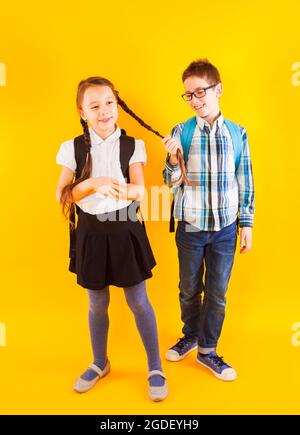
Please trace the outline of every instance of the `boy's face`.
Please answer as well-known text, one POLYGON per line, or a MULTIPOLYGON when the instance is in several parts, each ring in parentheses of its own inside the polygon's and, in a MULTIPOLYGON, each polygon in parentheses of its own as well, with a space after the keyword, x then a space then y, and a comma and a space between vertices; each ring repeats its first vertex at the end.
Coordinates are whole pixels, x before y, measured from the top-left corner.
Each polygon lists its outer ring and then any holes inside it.
POLYGON ((222 83, 209 83, 206 79, 195 76, 189 76, 184 82, 185 94, 189 95, 191 96, 191 100, 187 102, 192 109, 196 112, 198 116, 204 119, 209 120, 217 115, 220 111, 219 106, 219 99, 222 94, 222 83), (197 92, 198 96, 205 92, 205 95, 199 98, 194 95, 190 95, 194 92, 197 92), (208 89, 204 92, 200 91, 212 85, 217 85, 208 89))

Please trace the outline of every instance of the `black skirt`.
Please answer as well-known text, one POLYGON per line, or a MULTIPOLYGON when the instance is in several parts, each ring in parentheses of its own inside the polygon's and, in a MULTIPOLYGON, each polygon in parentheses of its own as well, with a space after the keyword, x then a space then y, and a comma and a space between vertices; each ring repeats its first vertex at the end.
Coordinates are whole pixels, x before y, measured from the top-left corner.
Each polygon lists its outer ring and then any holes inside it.
POLYGON ((125 209, 119 210, 115 212, 98 215, 92 215, 81 210, 79 212, 76 230, 76 244, 75 257, 70 259, 69 270, 77 275, 77 283, 83 287, 93 290, 99 290, 109 285, 113 285, 119 287, 127 287, 135 285, 152 276, 151 270, 156 264, 155 260, 145 229, 136 216, 134 220, 128 219, 128 214, 129 206, 125 209))

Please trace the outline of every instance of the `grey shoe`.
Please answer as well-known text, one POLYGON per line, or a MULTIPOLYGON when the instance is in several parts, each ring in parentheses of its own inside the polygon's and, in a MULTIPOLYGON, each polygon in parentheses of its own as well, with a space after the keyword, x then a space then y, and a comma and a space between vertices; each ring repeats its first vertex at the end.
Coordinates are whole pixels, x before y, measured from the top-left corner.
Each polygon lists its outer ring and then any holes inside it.
POLYGON ((233 367, 232 367, 223 360, 223 357, 218 356, 216 352, 214 350, 208 354, 204 355, 198 352, 197 358, 197 362, 212 371, 215 376, 219 379, 225 381, 232 381, 236 379, 237 375, 233 367))
POLYGON ((103 370, 102 370, 97 366, 94 364, 90 364, 88 368, 93 370, 94 371, 99 375, 90 381, 85 380, 80 377, 76 380, 73 386, 73 388, 76 392, 81 393, 85 392, 91 389, 99 380, 101 378, 108 374, 110 370, 110 363, 108 359, 107 362, 103 370))
POLYGON ((168 395, 168 388, 166 380, 166 376, 162 371, 158 370, 153 370, 148 373, 148 381, 153 375, 158 375, 164 378, 165 382, 163 386, 149 386, 149 395, 152 401, 161 401, 165 399, 168 395))
POLYGON ((166 353, 166 359, 169 361, 177 361, 181 360, 187 356, 187 355, 198 347, 198 339, 194 337, 191 337, 185 336, 179 339, 178 339, 176 344, 169 349, 166 353))

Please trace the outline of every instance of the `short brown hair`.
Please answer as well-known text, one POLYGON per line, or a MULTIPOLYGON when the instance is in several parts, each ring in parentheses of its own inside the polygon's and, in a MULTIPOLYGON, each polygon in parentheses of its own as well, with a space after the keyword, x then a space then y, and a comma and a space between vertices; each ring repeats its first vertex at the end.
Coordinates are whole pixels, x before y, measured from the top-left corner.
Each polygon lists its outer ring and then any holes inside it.
POLYGON ((192 62, 185 70, 182 75, 182 81, 184 82, 187 78, 191 76, 195 76, 206 79, 208 83, 212 84, 221 82, 221 78, 219 72, 216 67, 209 62, 207 58, 202 58, 204 59, 199 59, 192 62))

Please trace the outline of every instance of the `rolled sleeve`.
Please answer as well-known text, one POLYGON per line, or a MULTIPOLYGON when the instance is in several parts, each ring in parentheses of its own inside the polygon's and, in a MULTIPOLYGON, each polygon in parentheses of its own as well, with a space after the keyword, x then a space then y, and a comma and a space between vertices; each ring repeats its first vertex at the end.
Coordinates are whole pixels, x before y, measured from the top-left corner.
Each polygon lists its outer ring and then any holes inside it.
POLYGON ((174 165, 171 165, 169 161, 170 156, 168 155, 166 159, 166 162, 164 172, 163 170, 164 183, 170 187, 177 186, 181 184, 182 174, 181 170, 178 164, 174 165))

